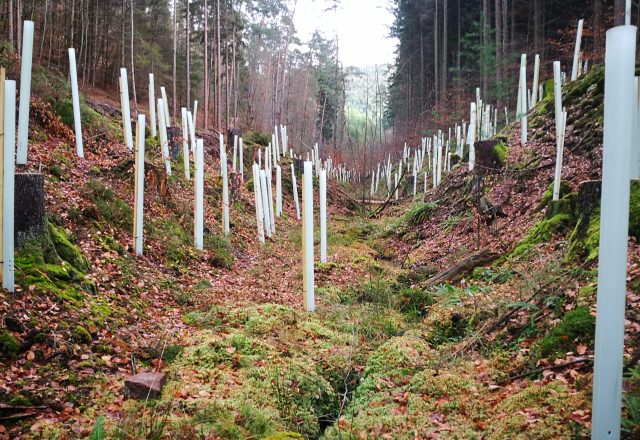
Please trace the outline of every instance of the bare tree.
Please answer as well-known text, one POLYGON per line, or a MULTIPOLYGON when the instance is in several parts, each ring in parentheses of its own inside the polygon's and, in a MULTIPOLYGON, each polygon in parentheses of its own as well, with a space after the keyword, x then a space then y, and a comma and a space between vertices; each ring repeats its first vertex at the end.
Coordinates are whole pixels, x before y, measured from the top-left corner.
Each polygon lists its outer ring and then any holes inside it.
POLYGON ((209 89, 210 85, 209 80, 209 73, 208 50, 208 17, 209 13, 207 0, 204 0, 204 76, 204 126, 205 130, 208 130, 209 118, 209 89))

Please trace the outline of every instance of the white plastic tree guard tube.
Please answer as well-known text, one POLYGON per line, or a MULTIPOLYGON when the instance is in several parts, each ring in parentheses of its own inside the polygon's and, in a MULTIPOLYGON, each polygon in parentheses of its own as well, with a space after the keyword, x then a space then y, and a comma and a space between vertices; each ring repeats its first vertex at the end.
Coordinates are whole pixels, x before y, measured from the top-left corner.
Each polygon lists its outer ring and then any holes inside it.
POLYGON ((230 225, 229 202, 229 193, 228 170, 227 156, 224 144, 224 138, 222 134, 220 136, 220 156, 222 175, 222 181, 223 185, 222 189, 223 227, 223 231, 226 237, 230 237, 230 225))
POLYGON ((473 171, 475 166, 475 137, 476 109, 476 104, 472 102, 470 105, 470 122, 468 128, 468 137, 467 135, 469 146, 469 160, 468 158, 469 171, 473 171))
POLYGON ((162 109, 164 113, 165 123, 166 126, 169 127, 171 126, 171 120, 169 112, 168 100, 165 87, 161 87, 161 97, 163 101, 163 105, 162 109))
POLYGON ((633 26, 619 26, 608 31, 606 35, 604 129, 604 140, 599 255, 593 394, 592 439, 620 439, 621 419, 621 405, 627 266, 627 260, 630 190, 630 173, 629 160, 633 141, 632 126, 634 124, 632 106, 636 105, 634 96, 630 92, 633 88, 637 29, 633 26))
POLYGON ((243 140, 241 136, 239 139, 239 167, 241 178, 241 180, 244 180, 244 161, 243 157, 244 151, 243 140))
POLYGON ((144 223, 143 219, 144 215, 144 176, 145 148, 145 115, 141 113, 138 117, 138 121, 136 130, 135 165, 135 175, 134 214, 134 247, 137 255, 143 255, 143 227, 144 223))
POLYGON ((580 19, 578 23, 578 27, 577 31, 576 40, 574 51, 573 64, 571 77, 571 81, 575 81, 578 76, 578 67, 581 48, 581 44, 583 29, 584 20, 580 19))
POLYGON ((265 230, 268 237, 272 236, 274 232, 272 228, 271 220, 271 216, 269 213, 270 205, 268 200, 268 196, 267 175, 266 171, 262 169, 259 176, 260 178, 259 182, 261 187, 260 191, 262 199, 262 211, 264 219, 265 230))
POLYGON ((69 48, 68 50, 70 69, 70 77, 72 97, 72 103, 74 115, 74 125, 76 141, 77 154, 79 158, 84 158, 83 144, 81 123, 81 119, 79 95, 76 61, 76 54, 74 48, 69 48))
POLYGON ((268 167, 265 171, 267 179, 267 190, 269 207, 268 212, 270 218, 271 230, 274 234, 276 231, 275 208, 273 200, 274 198, 273 193, 272 180, 273 178, 272 173, 272 169, 268 167))
POLYGON ((132 130, 130 110, 130 104, 128 88, 127 68, 121 68, 120 83, 120 90, 122 114, 124 138, 127 146, 131 151, 134 148, 132 130))
POLYGON ((198 102, 196 99, 194 102, 193 119, 194 131, 195 131, 197 124, 198 106, 198 102))
POLYGON ((531 108, 532 108, 538 103, 538 99, 542 99, 542 95, 538 96, 539 75, 540 67, 540 56, 536 53, 534 63, 534 74, 532 87, 531 108))
POLYGON ((158 101, 158 107, 160 138, 161 150, 162 158, 164 162, 167 175, 171 176, 171 168, 169 155, 168 142, 167 130, 165 118, 165 112, 163 111, 164 103, 163 99, 161 97, 158 101))
POLYGON ((31 87, 32 65, 34 30, 34 23, 31 21, 24 21, 22 46, 20 91, 19 104, 18 137, 17 154, 17 164, 23 165, 27 165, 28 147, 28 136, 29 116, 31 87))
POLYGON ((258 165, 254 163, 252 168, 253 176, 253 182, 254 194, 255 206, 257 229, 258 236, 260 245, 265 243, 265 238, 264 219, 262 209, 262 200, 260 178, 260 171, 258 165))
POLYGON ((154 74, 150 72, 149 77, 149 100, 150 118, 149 125, 150 123, 151 134, 152 138, 157 136, 157 120, 155 102, 156 104, 155 91, 155 85, 154 74))
POLYGON ((528 127, 527 120, 527 112, 526 93, 527 95, 526 86, 526 66, 521 66, 521 74, 520 72, 521 80, 521 91, 523 98, 522 102, 521 115, 521 144, 526 146, 527 140, 528 127))
POLYGON ((291 167, 292 184, 293 190, 294 204, 295 204, 297 220, 301 220, 301 215, 299 202, 298 189, 297 184, 294 164, 292 162, 291 167))
POLYGON ((2 275, 2 282, 3 288, 10 292, 14 292, 15 288, 14 271, 14 198, 15 176, 15 144, 16 134, 15 123, 16 113, 16 82, 8 79, 5 83, 4 118, 4 153, 3 176, 3 245, 2 254, 3 258, 2 275))
POLYGON ((204 170, 204 144, 202 139, 198 139, 196 142, 195 157, 195 175, 194 184, 195 202, 194 225, 194 240, 196 250, 201 251, 204 249, 204 170))
POLYGON ((283 209, 282 198, 282 173, 280 165, 276 165, 276 213, 277 217, 281 217, 283 209))
POLYGON ((554 75, 555 115, 556 129, 556 145, 557 149, 556 166, 553 191, 553 200, 559 200, 563 155, 563 140, 562 140, 564 132, 562 98, 561 67, 560 61, 554 61, 553 65, 554 75))
POLYGON ((320 205, 319 209, 320 213, 320 260, 322 263, 326 263, 328 258, 327 255, 327 174, 326 169, 320 169, 319 186, 319 201, 320 205))
POLYGON ((232 160, 232 169, 234 173, 237 172, 237 160, 238 140, 238 136, 234 135, 233 155, 232 160))
POLYGON ((306 311, 311 312, 315 311, 314 272, 314 238, 313 215, 313 164, 309 161, 304 161, 304 169, 302 195, 303 210, 302 223, 303 280, 304 292, 304 306, 306 311))
POLYGON ((189 132, 189 136, 191 144, 191 150, 193 155, 195 155, 196 141, 196 135, 195 126, 192 113, 191 112, 187 110, 187 123, 189 132))
POLYGON ((185 177, 186 181, 191 179, 190 173, 190 169, 189 136, 190 131, 189 128, 189 122, 187 114, 187 109, 184 107, 181 108, 182 126, 182 135, 183 157, 183 161, 185 177))

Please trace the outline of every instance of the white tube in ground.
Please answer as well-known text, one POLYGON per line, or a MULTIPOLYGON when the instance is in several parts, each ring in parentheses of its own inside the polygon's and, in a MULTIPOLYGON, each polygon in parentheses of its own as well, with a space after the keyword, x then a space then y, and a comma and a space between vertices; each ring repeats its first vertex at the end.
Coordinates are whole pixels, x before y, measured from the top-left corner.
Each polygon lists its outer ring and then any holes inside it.
POLYGON ((262 205, 263 201, 262 200, 260 178, 260 171, 258 165, 254 164, 252 168, 253 176, 253 181, 254 195, 256 218, 258 237, 261 244, 265 244, 264 216, 263 218, 262 205))
POLYGON ((622 372, 623 362, 629 213, 630 195, 630 172, 629 161, 632 144, 633 107, 636 98, 632 95, 635 68, 636 26, 619 26, 608 31, 606 37, 604 127, 604 139, 599 257, 593 393, 592 439, 620 439, 621 419, 622 372))
POLYGON ((144 113, 138 116, 138 121, 136 129, 135 167, 135 173, 134 215, 134 246, 137 255, 143 255, 143 238, 144 232, 143 227, 144 223, 143 219, 144 215, 144 179, 145 149, 145 136, 146 130, 144 113))
POLYGON ((320 224, 320 260, 323 264, 327 262, 327 175, 325 169, 321 169, 320 172, 319 182, 320 224))
POLYGON ((304 306, 306 311, 311 312, 315 311, 314 272, 314 239, 313 216, 313 164, 309 161, 304 161, 304 170, 302 190, 303 194, 302 199, 303 206, 302 225, 303 279, 304 293, 304 306))
POLYGON ((128 81, 127 72, 126 68, 121 68, 120 84, 121 90, 121 101, 122 111, 123 127, 126 145, 131 151, 134 148, 132 130, 130 110, 130 104, 128 88, 128 81))
POLYGON ((291 170, 292 182, 293 189, 294 203, 295 204, 297 220, 300 220, 301 218, 300 206, 299 201, 298 189, 297 184, 294 164, 292 162, 291 166, 291 170))
POLYGON ((195 202, 194 225, 194 238, 196 250, 201 251, 204 249, 203 234, 204 236, 204 145, 202 139, 198 139, 196 143, 195 158, 195 177, 194 181, 195 187, 195 202))
POLYGON ((150 72, 149 77, 149 99, 150 119, 149 123, 150 123, 151 134, 152 138, 157 136, 157 122, 156 109, 155 102, 156 104, 155 91, 155 87, 154 74, 150 72))
POLYGON ((3 276, 2 280, 3 288, 10 292, 14 292, 15 288, 14 271, 14 199, 15 177, 15 163, 16 147, 15 143, 16 135, 15 125, 16 111, 16 82, 7 80, 5 84, 4 123, 5 130, 4 137, 3 195, 3 247, 2 251, 3 261, 2 272, 3 276))
POLYGON ((79 158, 84 158, 83 144, 81 122, 81 117, 79 95, 78 81, 77 77, 76 56, 75 49, 71 47, 68 51, 70 67, 70 77, 72 96, 72 103, 74 115, 74 126, 76 141, 77 154, 79 158))
POLYGON ((16 163, 22 165, 27 165, 28 147, 28 134, 31 86, 33 45, 34 33, 34 23, 31 21, 24 21, 23 31, 20 84, 19 110, 18 131, 17 158, 16 163))

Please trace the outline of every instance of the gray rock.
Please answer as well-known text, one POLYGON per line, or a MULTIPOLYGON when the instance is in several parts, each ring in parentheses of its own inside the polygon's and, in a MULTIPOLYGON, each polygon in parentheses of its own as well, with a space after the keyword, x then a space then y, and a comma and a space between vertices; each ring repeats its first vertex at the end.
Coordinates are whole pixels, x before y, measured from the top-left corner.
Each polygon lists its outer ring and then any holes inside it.
POLYGON ((125 391, 129 398, 139 400, 143 400, 148 397, 152 399, 159 398, 166 379, 165 374, 161 373, 142 373, 130 377, 125 380, 125 391))

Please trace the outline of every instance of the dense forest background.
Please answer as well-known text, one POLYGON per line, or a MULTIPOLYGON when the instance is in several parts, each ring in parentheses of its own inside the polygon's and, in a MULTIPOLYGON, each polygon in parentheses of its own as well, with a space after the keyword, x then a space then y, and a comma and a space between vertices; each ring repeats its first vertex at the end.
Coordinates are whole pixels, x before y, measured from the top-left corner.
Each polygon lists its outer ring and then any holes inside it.
MULTIPOLYGON (((309 41, 300 41, 293 20, 298 0, 0 0, 0 30, 6 39, 1 47, 0 58, 7 67, 17 69, 22 20, 29 19, 36 22, 34 57, 40 68, 68 75, 67 47, 76 47, 80 81, 85 92, 104 90, 113 95, 120 66, 128 69, 135 108, 146 112, 149 72, 155 72, 157 86, 166 86, 174 116, 180 115, 180 107, 192 108, 195 99, 199 101, 200 126, 209 129, 239 128, 268 132, 277 124, 286 124, 298 147, 308 147, 317 142, 339 159, 364 161, 366 151, 381 155, 409 140, 415 142, 417 137, 465 118, 476 87, 480 87, 484 101, 513 110, 520 53, 541 54, 543 80, 549 78, 551 61, 561 59, 566 70, 570 64, 578 19, 585 18, 583 57, 593 63, 602 62, 605 30, 613 24, 615 0, 388 0, 396 20, 389 34, 399 40, 396 63, 391 66, 344 66, 340 63, 338 39, 317 32, 309 41)), ((323 0, 328 9, 339 7, 340 0, 323 0)), ((634 2, 634 22, 640 20, 637 1, 634 2)))

